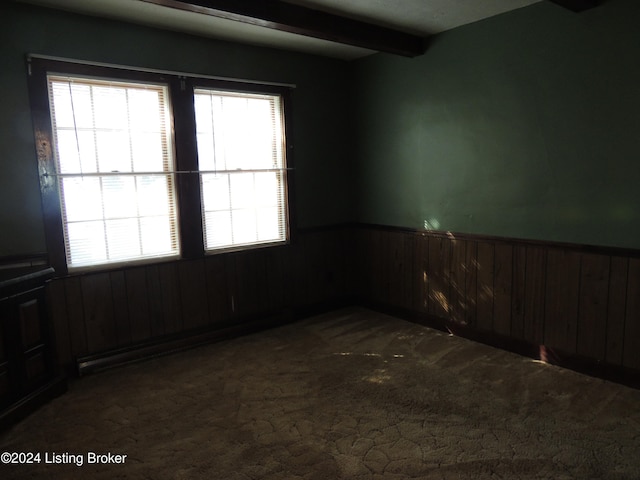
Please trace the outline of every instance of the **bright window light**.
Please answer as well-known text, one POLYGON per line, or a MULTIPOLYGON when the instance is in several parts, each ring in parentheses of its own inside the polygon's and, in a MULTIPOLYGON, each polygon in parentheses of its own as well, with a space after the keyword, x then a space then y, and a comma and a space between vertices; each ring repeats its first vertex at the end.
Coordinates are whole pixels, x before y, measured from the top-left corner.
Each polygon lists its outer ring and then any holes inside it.
POLYGON ((201 186, 205 249, 212 250, 231 248, 264 243, 284 242, 287 238, 287 229, 285 189, 286 173, 284 155, 283 114, 280 96, 274 95, 250 94, 201 89, 196 89, 194 93, 199 168, 201 173, 201 186))
POLYGON ((49 75, 48 80, 54 142, 67 262, 69 269, 163 257, 178 257, 179 251, 174 184, 174 162, 170 131, 167 88, 161 85, 98 80, 76 77, 49 75))

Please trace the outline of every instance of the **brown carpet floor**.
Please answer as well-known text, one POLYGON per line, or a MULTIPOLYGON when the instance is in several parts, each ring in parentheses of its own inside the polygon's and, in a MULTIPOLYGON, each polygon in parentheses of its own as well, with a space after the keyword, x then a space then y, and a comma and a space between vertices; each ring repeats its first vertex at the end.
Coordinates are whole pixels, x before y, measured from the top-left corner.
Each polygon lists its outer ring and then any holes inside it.
POLYGON ((318 316, 276 329, 92 375, 72 383, 68 393, 51 402, 8 431, 0 434, 0 451, 41 453, 41 463, 29 465, 0 464, 0 478, 129 479, 560 479, 640 479, 640 391, 557 368, 367 310, 352 308, 318 316), (127 455, 123 464, 88 464, 90 452, 127 455), (72 463, 44 463, 48 459, 82 459, 82 467, 72 463))

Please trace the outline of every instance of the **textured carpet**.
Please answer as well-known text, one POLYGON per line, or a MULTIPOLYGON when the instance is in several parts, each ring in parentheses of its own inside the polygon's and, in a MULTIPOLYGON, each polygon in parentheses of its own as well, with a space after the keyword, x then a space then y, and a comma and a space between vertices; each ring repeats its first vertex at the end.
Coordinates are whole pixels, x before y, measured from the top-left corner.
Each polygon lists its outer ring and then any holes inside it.
POLYGON ((373 312, 353 308, 319 316, 276 329, 89 376, 71 384, 69 391, 0 436, 0 451, 40 453, 41 463, 28 465, 0 464, 0 478, 183 479, 501 479, 640 479, 640 391, 574 373, 373 312), (122 464, 88 464, 90 453, 127 455, 122 464), (44 463, 48 459, 74 463, 44 463))

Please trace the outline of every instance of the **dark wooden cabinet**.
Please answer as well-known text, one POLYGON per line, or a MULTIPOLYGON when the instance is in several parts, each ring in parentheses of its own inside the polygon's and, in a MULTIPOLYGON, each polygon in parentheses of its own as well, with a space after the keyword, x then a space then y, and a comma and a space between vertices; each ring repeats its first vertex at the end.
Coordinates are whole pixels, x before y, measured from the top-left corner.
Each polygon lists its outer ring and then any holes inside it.
POLYGON ((55 350, 55 345, 46 303, 45 284, 54 272, 49 268, 30 268, 2 271, 0 277, 0 429, 20 419, 41 404, 66 389, 66 382, 58 371, 55 350))

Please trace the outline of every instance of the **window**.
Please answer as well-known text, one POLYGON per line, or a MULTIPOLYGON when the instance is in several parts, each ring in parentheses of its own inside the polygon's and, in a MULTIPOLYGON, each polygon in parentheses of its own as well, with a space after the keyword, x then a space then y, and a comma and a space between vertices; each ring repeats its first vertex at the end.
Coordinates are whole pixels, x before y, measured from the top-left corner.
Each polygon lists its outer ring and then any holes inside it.
POLYGON ((286 240, 286 233, 284 191, 284 158, 280 97, 272 95, 259 95, 196 89, 194 94, 197 132, 198 160, 200 169, 205 246, 206 250, 286 240))
POLYGON ((177 257, 179 253, 174 185, 174 164, 170 133, 166 86, 97 80, 66 76, 49 75, 48 80, 53 137, 67 266, 73 268, 157 257, 177 257))
POLYGON ((31 57, 29 82, 40 173, 47 242, 51 263, 60 272, 137 262, 196 257, 221 251, 287 243, 289 239, 288 190, 285 108, 289 88, 184 76, 162 72, 138 72, 127 69, 31 57))

